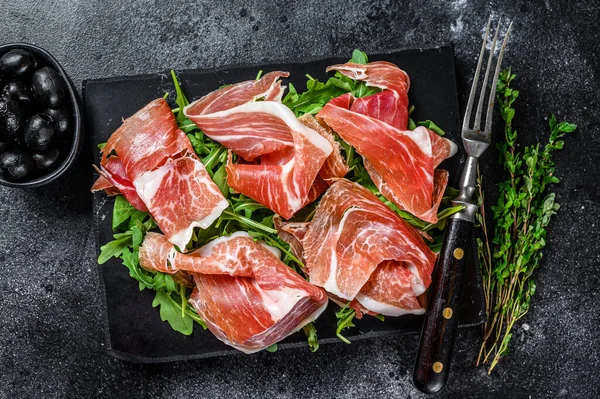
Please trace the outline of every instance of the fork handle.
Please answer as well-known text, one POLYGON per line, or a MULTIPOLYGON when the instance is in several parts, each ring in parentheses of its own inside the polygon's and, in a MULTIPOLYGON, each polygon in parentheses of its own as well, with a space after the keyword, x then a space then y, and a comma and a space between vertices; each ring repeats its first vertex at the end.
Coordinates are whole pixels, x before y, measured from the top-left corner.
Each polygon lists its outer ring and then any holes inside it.
POLYGON ((458 302, 460 295, 468 257, 471 244, 474 225, 472 221, 459 218, 450 218, 447 222, 446 231, 441 251, 439 255, 433 276, 428 307, 421 334, 420 343, 414 370, 413 381, 416 387, 421 391, 427 393, 436 393, 443 388, 448 378, 455 334, 458 323, 458 302))

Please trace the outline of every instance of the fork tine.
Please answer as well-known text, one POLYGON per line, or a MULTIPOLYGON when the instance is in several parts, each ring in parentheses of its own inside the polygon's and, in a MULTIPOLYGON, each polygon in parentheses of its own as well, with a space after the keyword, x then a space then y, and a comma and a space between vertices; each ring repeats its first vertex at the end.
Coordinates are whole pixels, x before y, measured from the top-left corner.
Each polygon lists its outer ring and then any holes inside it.
POLYGON ((481 91, 479 96, 477 108, 475 118, 472 129, 478 131, 480 130, 481 122, 481 118, 483 106, 484 98, 486 93, 487 85, 488 80, 494 54, 500 26, 501 22, 501 17, 498 22, 496 30, 493 39, 491 49, 489 55, 484 79, 482 83, 481 91))
POLYGON ((475 93, 478 83, 479 76, 484 56, 485 48, 489 34, 489 32, 491 21, 491 15, 489 16, 487 25, 484 37, 482 46, 480 52, 479 58, 470 93, 467 104, 463 121, 463 130, 468 128, 469 126, 471 114, 475 96, 475 93))
POLYGON ((491 130, 493 110, 496 93, 496 89, 500 70, 503 56, 507 42, 512 26, 512 22, 511 22, 505 35, 500 52, 498 58, 496 66, 495 73, 488 102, 488 108, 486 116, 485 129, 486 134, 490 134, 491 130))

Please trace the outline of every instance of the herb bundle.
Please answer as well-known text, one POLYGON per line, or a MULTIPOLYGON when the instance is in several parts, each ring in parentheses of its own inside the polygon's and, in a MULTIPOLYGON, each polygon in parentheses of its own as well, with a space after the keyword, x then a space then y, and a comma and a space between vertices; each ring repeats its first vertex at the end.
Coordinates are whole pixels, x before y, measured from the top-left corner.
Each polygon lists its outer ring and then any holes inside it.
MULTIPOLYGON (((284 255, 282 261, 299 272, 304 266, 300 260, 294 256, 288 244, 280 239, 273 224, 273 212, 250 198, 235 192, 227 185, 225 168, 227 160, 227 149, 217 142, 210 139, 191 121, 183 114, 183 109, 189 102, 182 90, 173 70, 172 76, 176 94, 174 113, 178 126, 188 137, 194 150, 210 175, 230 204, 213 225, 204 230, 196 229, 186 250, 198 248, 216 238, 242 230, 247 232, 254 238, 279 249, 284 255)), ((150 215, 133 208, 123 196, 117 196, 114 203, 112 224, 114 240, 101 247, 98 263, 102 264, 113 257, 119 258, 128 269, 131 277, 138 281, 139 289, 152 289, 157 291, 152 306, 160 308, 161 320, 168 322, 174 330, 186 335, 192 334, 195 322, 206 329, 205 325, 188 301, 190 290, 177 282, 176 276, 158 272, 149 272, 139 267, 139 248, 146 233, 157 227, 150 215)), ((290 83, 288 92, 282 102, 298 116, 308 113, 316 115, 331 98, 350 92, 358 98, 381 92, 379 88, 369 87, 363 82, 353 80, 337 72, 324 83, 307 75, 306 91, 300 92, 290 83)), ((413 226, 428 233, 433 239, 427 244, 434 250, 439 251, 447 218, 462 208, 450 206, 450 200, 456 196, 456 190, 448 188, 438 215, 439 221, 435 224, 429 224, 398 208, 380 194, 364 167, 362 157, 348 144, 336 137, 341 146, 343 155, 350 168, 347 178, 368 188, 401 217, 413 226)), ((338 321, 337 335, 343 342, 350 342, 340 334, 342 330, 354 326, 355 311, 345 306, 336 314, 338 321)), ((312 322, 303 328, 311 351, 316 351, 319 346, 316 328, 312 322)), ((417 126, 425 126, 443 136, 445 132, 431 121, 415 122, 410 118, 408 128, 413 129, 417 126)), ((294 221, 309 221, 313 214, 315 203, 300 211, 294 221)), ((351 61, 363 64, 368 62, 367 54, 355 49, 351 61)), ((276 344, 266 349, 271 352, 277 349, 276 344)), ((258 80, 262 71, 257 76, 258 80)))
POLYGON ((550 133, 548 143, 543 146, 539 144, 528 146, 520 153, 517 149, 517 132, 511 124, 516 113, 513 104, 520 94, 511 85, 515 76, 509 69, 500 74, 497 89, 501 110, 501 116, 504 122, 504 140, 497 145, 500 155, 500 163, 507 175, 507 179, 498 184, 499 196, 496 205, 492 207, 492 217, 495 228, 492 241, 488 233, 481 177, 478 177, 478 199, 479 211, 477 219, 482 228, 483 239, 477 238, 478 253, 482 269, 484 294, 488 319, 483 328, 483 339, 476 364, 488 364, 490 373, 508 351, 514 324, 528 312, 531 299, 537 289, 531 275, 539 266, 545 244, 546 229, 552 217, 559 210, 559 204, 555 203, 555 194, 547 192, 550 184, 558 183, 559 179, 554 175, 555 165, 552 159, 554 152, 564 147, 563 137, 576 129, 576 125, 566 122, 559 122, 553 114, 549 120, 550 133))

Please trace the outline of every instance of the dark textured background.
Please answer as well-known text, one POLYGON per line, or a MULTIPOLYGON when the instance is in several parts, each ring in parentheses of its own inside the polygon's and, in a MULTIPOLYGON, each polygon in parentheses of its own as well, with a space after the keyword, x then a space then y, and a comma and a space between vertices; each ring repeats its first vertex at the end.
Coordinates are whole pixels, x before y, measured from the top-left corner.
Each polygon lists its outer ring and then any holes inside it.
MULTIPOLYGON (((304 57, 347 56, 355 46, 372 53, 398 48, 420 48, 454 42, 463 105, 487 14, 503 15, 516 21, 504 65, 512 65, 521 92, 515 123, 525 143, 546 138, 546 117, 551 111, 580 125, 556 159, 562 183, 554 188, 562 208, 549 229, 548 244, 541 269, 536 274, 538 290, 529 313, 515 329, 513 350, 490 377, 474 364, 478 341, 478 330, 462 331, 459 338, 446 397, 567 397, 594 398, 600 394, 598 333, 600 308, 598 294, 600 255, 598 169, 600 144, 597 46, 600 41, 596 21, 600 2, 505 1, 471 2, 466 0, 423 2, 336 1, 272 2, 266 1, 188 2, 111 2, 84 0, 58 1, 0 0, 0 42, 28 41, 48 49, 61 62, 79 88, 82 79, 188 68, 210 68, 236 63, 260 63, 274 61, 302 61, 304 57)), ((135 365, 110 358, 105 351, 91 211, 89 154, 85 154, 71 172, 52 186, 24 191, 0 187, 0 397, 221 397, 226 398, 291 397, 422 397, 411 385, 410 376, 418 339, 416 335, 322 347, 315 355, 304 349, 149 366, 135 365)), ((494 180, 495 153, 490 152, 483 169, 489 180, 494 180)))

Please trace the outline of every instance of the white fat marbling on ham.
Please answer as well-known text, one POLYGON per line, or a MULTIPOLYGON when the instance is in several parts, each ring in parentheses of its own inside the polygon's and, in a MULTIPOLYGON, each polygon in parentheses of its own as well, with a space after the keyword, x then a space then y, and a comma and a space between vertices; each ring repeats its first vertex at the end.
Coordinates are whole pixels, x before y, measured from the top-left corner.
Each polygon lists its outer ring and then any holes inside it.
MULTIPOLYGON (((211 118, 220 118, 224 119, 231 115, 241 113, 258 113, 270 115, 280 120, 288 126, 290 130, 293 130, 305 136, 315 147, 319 149, 328 156, 333 149, 330 143, 323 137, 313 130, 299 122, 292 111, 287 107, 281 103, 273 101, 259 101, 246 103, 234 108, 210 114, 211 118)), ((236 126, 233 131, 244 132, 244 127, 236 126)), ((245 127, 247 133, 251 134, 252 126, 245 127)), ((227 134, 223 140, 233 137, 227 134)), ((187 109, 193 106, 192 103, 185 108, 187 109)))
POLYGON ((146 204, 151 202, 152 198, 154 197, 160 186, 164 177, 171 169, 169 162, 161 167, 153 171, 146 172, 140 175, 137 179, 132 182, 139 196, 146 204))
POLYGON ((413 309, 408 309, 391 305, 387 303, 381 302, 360 293, 355 296, 355 298, 363 307, 369 311, 374 313, 393 317, 397 317, 409 314, 421 315, 425 313, 425 309, 421 308, 413 309))
POLYGON ((191 238, 194 228, 198 227, 204 229, 208 228, 221 214, 229 205, 216 185, 210 178, 203 164, 194 156, 188 156, 173 160, 169 160, 162 166, 153 171, 143 173, 133 182, 138 194, 154 217, 162 231, 168 236, 169 240, 183 251, 191 238))
POLYGON ((264 290, 255 282, 253 282, 254 286, 260 294, 265 308, 270 314, 273 322, 277 322, 290 312, 292 308, 296 305, 299 300, 307 296, 306 291, 291 288, 280 290, 264 290))

